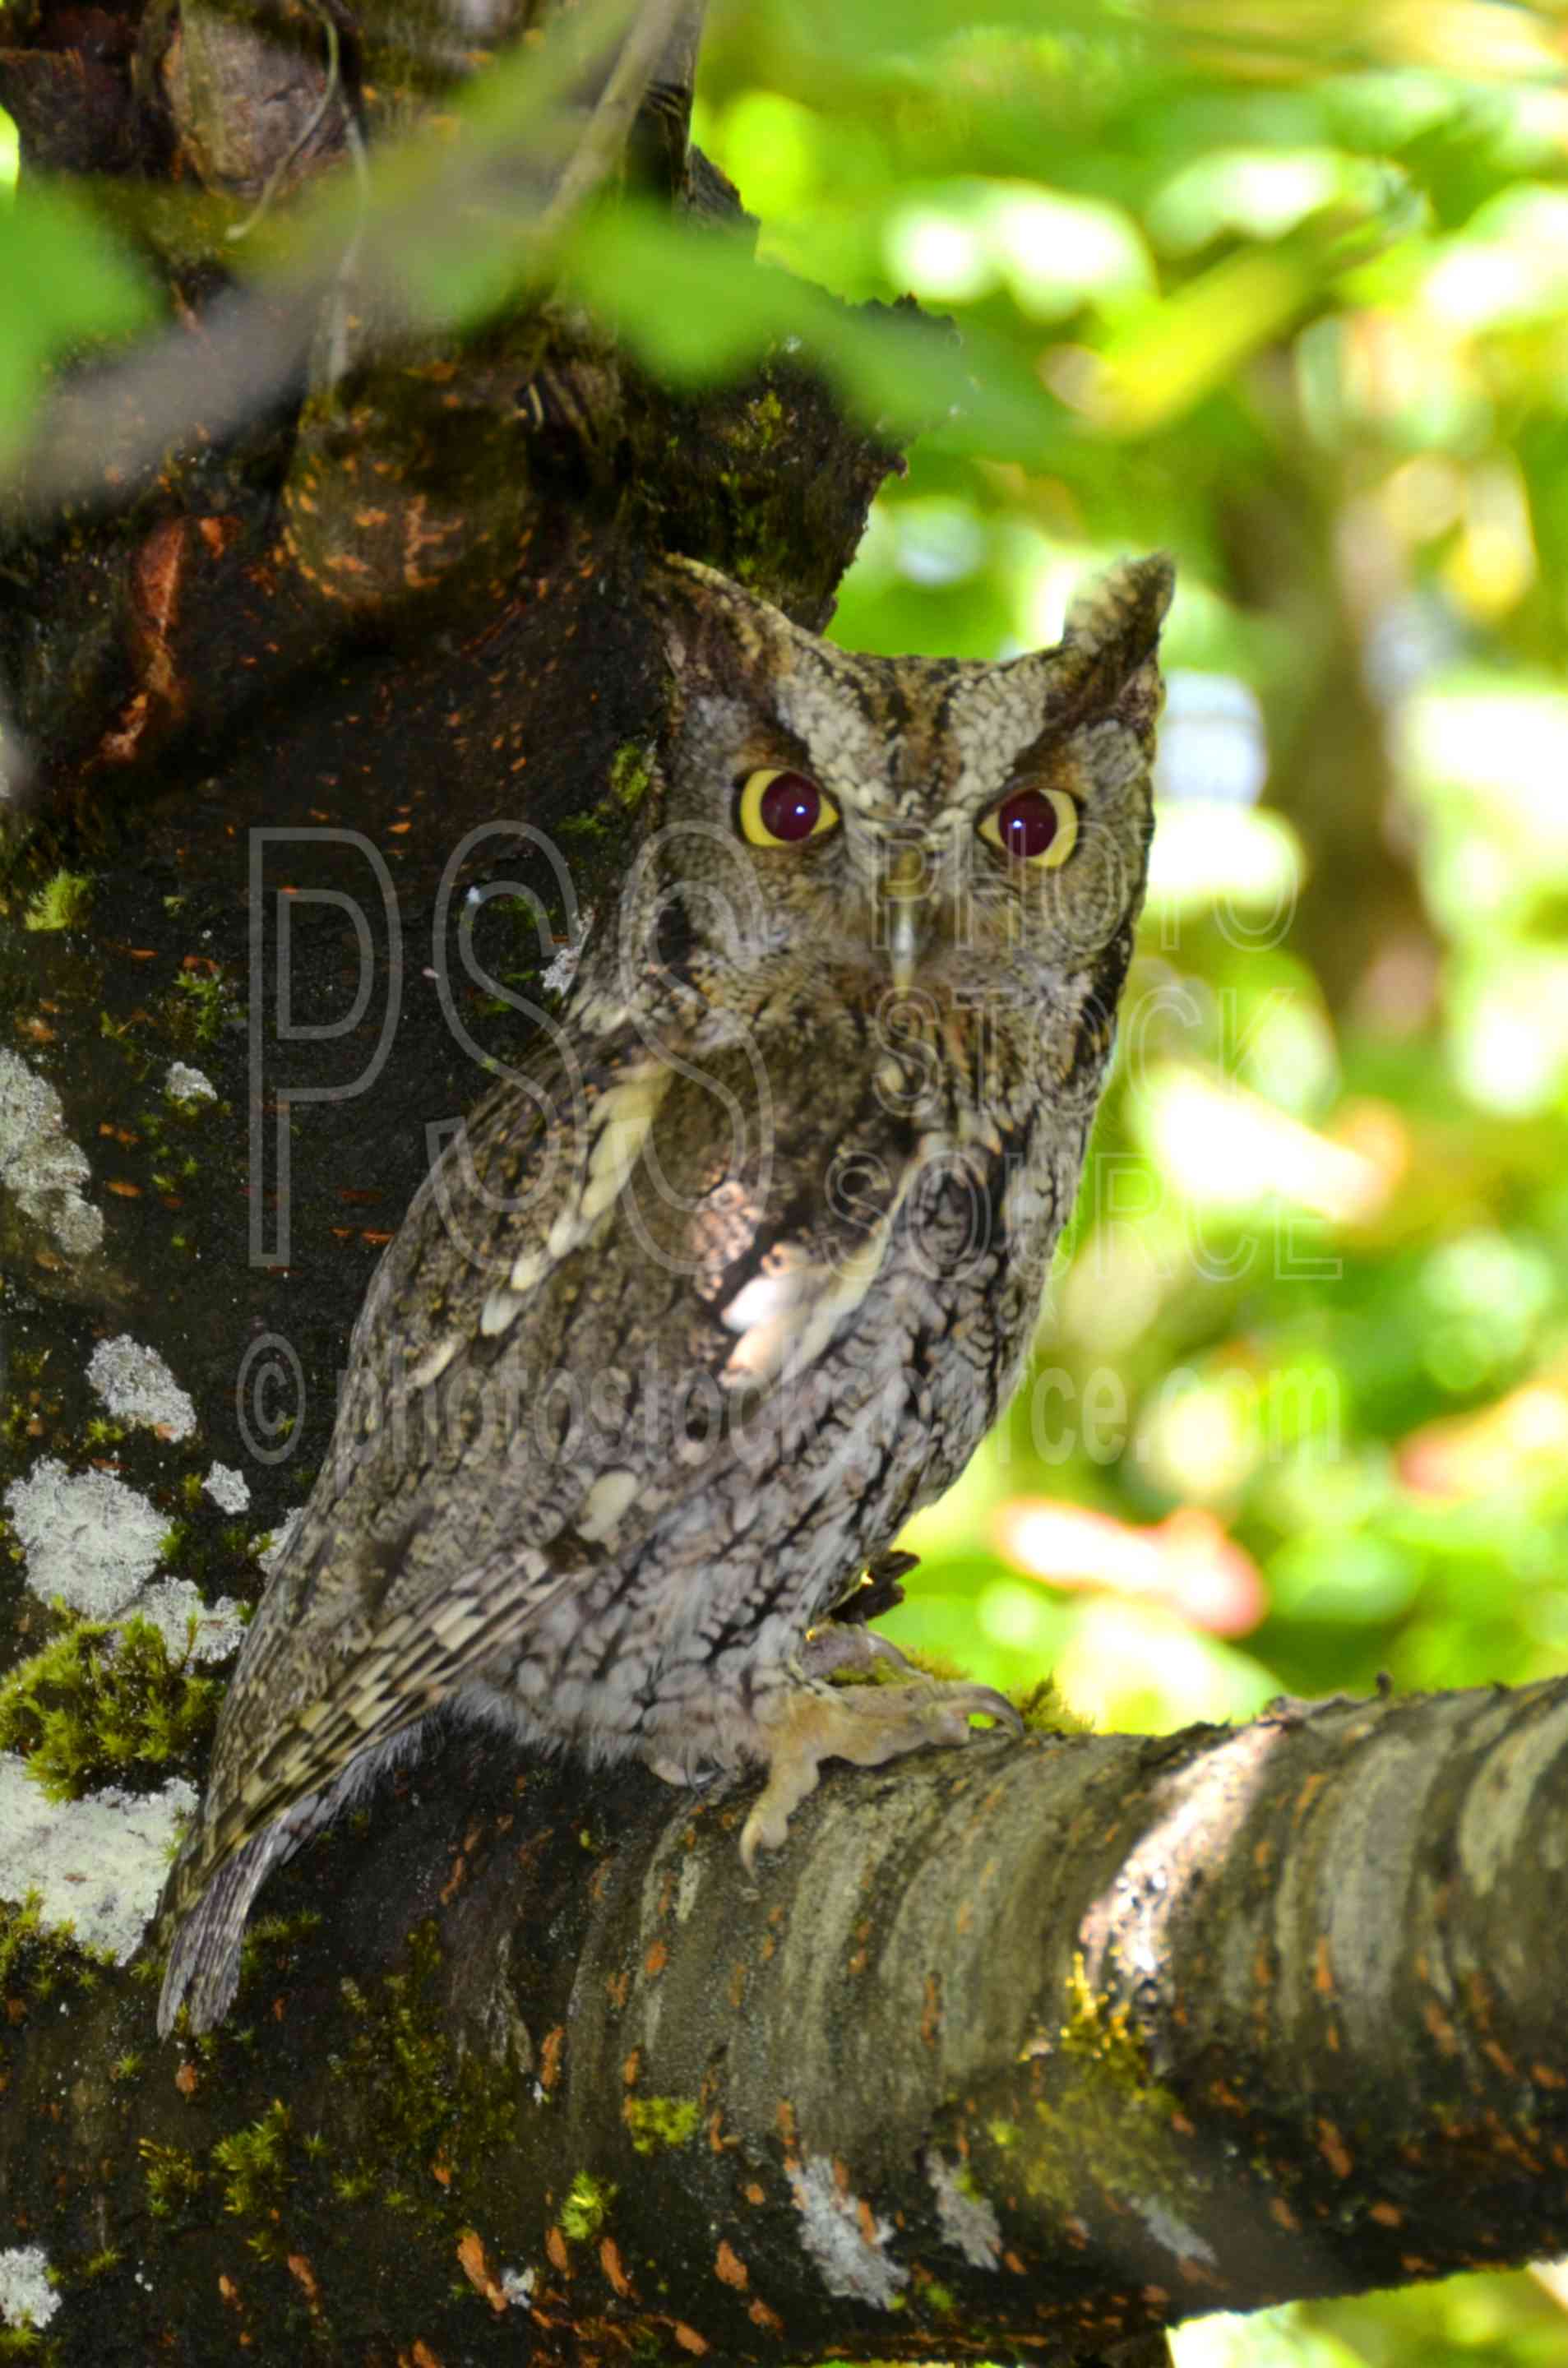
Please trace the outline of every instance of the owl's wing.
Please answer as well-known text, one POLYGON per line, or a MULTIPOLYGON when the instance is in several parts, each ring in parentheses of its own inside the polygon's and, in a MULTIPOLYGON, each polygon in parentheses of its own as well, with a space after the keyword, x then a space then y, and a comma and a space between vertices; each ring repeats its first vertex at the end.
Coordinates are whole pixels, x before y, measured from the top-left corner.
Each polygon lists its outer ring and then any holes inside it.
POLYGON ((185 1914, 225 1861, 272 1820, 430 1711, 467 1678, 493 1664, 597 1564, 630 1555, 678 1489, 695 1485, 671 1467, 671 1403, 695 1382, 756 1401, 810 1364, 858 1305, 881 1263, 919 1156, 918 1130, 868 1093, 864 1067, 852 1062, 798 1095, 784 1070, 813 1049, 788 1040, 759 1070, 755 1046, 688 1066, 627 1039, 573 1074, 569 1056, 541 1072, 537 1100, 507 1087, 483 1103, 426 1180, 375 1276, 353 1338, 351 1372, 329 1460, 248 1638, 222 1721, 204 1809, 165 1891, 165 1919, 185 1914), (543 1415, 562 1381, 603 1392, 610 1420, 576 1450, 543 1415))

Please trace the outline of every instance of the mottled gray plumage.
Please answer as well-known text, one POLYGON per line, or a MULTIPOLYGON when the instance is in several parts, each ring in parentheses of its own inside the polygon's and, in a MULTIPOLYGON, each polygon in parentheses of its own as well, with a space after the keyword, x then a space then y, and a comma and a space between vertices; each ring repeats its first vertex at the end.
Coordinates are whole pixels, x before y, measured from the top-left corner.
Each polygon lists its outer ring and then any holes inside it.
POLYGON ((1051 1248, 1074 1200, 1144 883, 1165 561, 1126 564, 1074 609, 1061 646, 1001 666, 847 655, 695 563, 670 562, 651 583, 674 684, 619 912, 595 928, 566 1009, 522 1076, 492 1091, 426 1181, 369 1289, 332 1452, 248 1636, 220 1726, 205 1804, 166 1886, 164 1928, 176 1927, 159 2015, 166 2032, 183 1998, 198 2029, 226 2010, 248 1907, 265 1875, 448 1703, 604 1759, 636 1753, 674 1782, 714 1766, 768 1770, 742 1850, 776 1846, 825 1757, 874 1763, 1008 1712, 978 1686, 830 1687, 823 1677, 858 1631, 806 1634, 907 1519, 957 1476, 1019 1374, 1051 1248), (777 768, 819 785, 837 823, 796 844, 748 842, 741 785, 777 768), (1029 864, 981 834, 1022 790, 1049 795, 1072 852, 1029 864))

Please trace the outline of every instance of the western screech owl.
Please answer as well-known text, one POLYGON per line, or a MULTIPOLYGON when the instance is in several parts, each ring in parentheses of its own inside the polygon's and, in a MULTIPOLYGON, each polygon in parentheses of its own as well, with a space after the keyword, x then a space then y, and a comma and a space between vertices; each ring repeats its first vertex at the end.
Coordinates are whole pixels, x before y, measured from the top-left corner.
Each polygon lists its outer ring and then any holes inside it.
POLYGON ((470 1120, 419 1190, 358 1316, 334 1447, 251 1631, 221 1721, 205 1804, 166 1885, 164 1930, 177 1925, 159 2012, 165 2032, 183 1999, 199 2030, 232 2000, 245 1914, 266 1873, 340 1807, 444 1702, 603 1759, 634 1753, 676 1782, 712 1768, 767 1770, 743 1832, 743 1855, 776 1846, 827 1757, 869 1764, 967 1735, 971 1714, 1015 1719, 1002 1697, 969 1683, 837 1687, 824 1682, 866 1632, 814 1628, 907 1519, 958 1475, 1017 1380, 1099 1095, 1146 872, 1159 631, 1172 575, 1162 558, 1123 564, 1074 607, 1060 646, 999 665, 848 655, 699 564, 671 560, 649 580, 674 684, 618 913, 596 925, 562 1020, 470 1120))

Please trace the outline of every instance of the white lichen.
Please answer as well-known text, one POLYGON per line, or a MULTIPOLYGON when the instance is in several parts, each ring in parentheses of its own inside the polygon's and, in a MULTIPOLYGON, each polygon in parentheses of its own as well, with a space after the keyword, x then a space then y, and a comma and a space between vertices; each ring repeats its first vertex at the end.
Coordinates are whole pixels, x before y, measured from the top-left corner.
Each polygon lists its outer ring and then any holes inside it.
POLYGON ((909 2279, 909 2271, 890 2257, 885 2248, 893 2233, 891 2224, 864 2212, 859 2197, 838 2184, 831 2161, 820 2157, 807 2157, 800 2166, 790 2166, 790 2176, 801 2222, 802 2241, 829 2291, 889 2311, 909 2279), (863 2219, 869 2224, 870 2237, 866 2234, 863 2219))
POLYGON ((62 1102, 53 1087, 8 1048, 0 1048, 0 1188, 12 1196, 24 1214, 44 1228, 70 1259, 84 1259, 98 1252, 104 1237, 104 1215, 83 1198, 91 1172, 85 1154, 65 1132, 62 1102))
POLYGON ((1002 2249, 1002 2234, 994 2209, 983 2196, 965 2189, 959 2169, 948 2161, 933 2147, 926 2155, 925 2165, 936 2201, 938 2224, 944 2239, 971 2265, 982 2269, 994 2269, 1002 2249))
POLYGON ((575 978, 595 917, 593 908, 585 908, 578 916, 575 934, 570 942, 557 950, 542 973, 541 985, 546 995, 562 997, 567 994, 575 978))
POLYGON ((179 1387, 170 1368, 157 1351, 123 1334, 96 1346, 87 1367, 87 1380, 118 1418, 154 1429, 174 1441, 185 1439, 196 1429, 196 1411, 190 1396, 179 1387))
POLYGON ((270 1578, 289 1550, 299 1530, 304 1509, 302 1506, 294 1508, 286 1516, 266 1547, 260 1551, 256 1557, 260 1566, 270 1578))
POLYGON ((172 1099, 187 1102, 217 1100, 217 1089, 201 1071, 180 1060, 170 1064, 165 1080, 165 1091, 172 1099))
POLYGON ((194 1812, 198 1794, 187 1780, 173 1777, 154 1794, 138 1797, 115 1786, 64 1804, 50 1804, 17 1754, 0 1754, 0 1859, 6 1870, 6 1888, 40 1894, 42 1918, 51 1925, 70 1924, 79 1943, 110 1952, 118 1964, 127 1962, 140 1945, 162 1889, 178 1817, 194 1812))
POLYGON ((235 1515, 246 1511, 250 1503, 250 1492, 244 1475, 236 1469, 214 1462, 203 1483, 204 1490, 222 1511, 235 1515))
POLYGON ((158 1628, 172 1656, 183 1656, 189 1642, 193 1658, 199 1662, 220 1661, 239 1647, 246 1630, 239 1602, 226 1595, 210 1607, 189 1579, 166 1577, 149 1585, 137 1595, 122 1616, 144 1619, 158 1628), (192 1643, 190 1622, 194 1618, 197 1626, 192 1643))
POLYGON ((0 2317, 7 2327, 19 2328, 28 2323, 40 2329, 51 2320, 61 2305, 61 2296, 48 2281, 48 2260, 41 2247, 35 2245, 0 2249, 0 2317))
POLYGON ((530 2306, 537 2284, 537 2274, 532 2268, 521 2271, 508 2267, 501 2271, 498 2281, 500 2290, 508 2305, 530 2306))
POLYGON ((199 1660, 221 1659, 238 1645, 243 1631, 238 1603, 226 1597, 210 1608, 188 1579, 154 1577, 167 1528, 166 1519, 144 1497, 110 1474, 94 1469, 73 1474, 54 1458, 43 1458, 6 1493, 6 1508, 27 1557, 27 1582, 44 1601, 58 1600, 84 1617, 99 1622, 142 1616, 158 1626, 173 1654, 186 1651, 190 1618, 199 1622, 194 1653, 199 1660))
POLYGON ((167 1521, 146 1498, 110 1474, 91 1469, 73 1475, 56 1459, 45 1457, 6 1492, 6 1508, 17 1538, 28 1554, 28 1584, 47 1601, 60 1596, 69 1608, 93 1619, 111 1619, 125 1611, 157 1566, 167 1521))

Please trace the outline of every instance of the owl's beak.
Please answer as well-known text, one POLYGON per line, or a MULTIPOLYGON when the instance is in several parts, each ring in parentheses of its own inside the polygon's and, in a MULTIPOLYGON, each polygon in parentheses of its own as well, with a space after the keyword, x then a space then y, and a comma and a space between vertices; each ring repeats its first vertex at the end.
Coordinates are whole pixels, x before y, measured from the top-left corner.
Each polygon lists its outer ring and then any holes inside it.
POLYGON ((918 847, 905 847, 891 852, 879 885, 878 910, 880 941, 887 948, 894 988, 901 994, 909 990, 928 934, 931 890, 924 851, 918 847))

